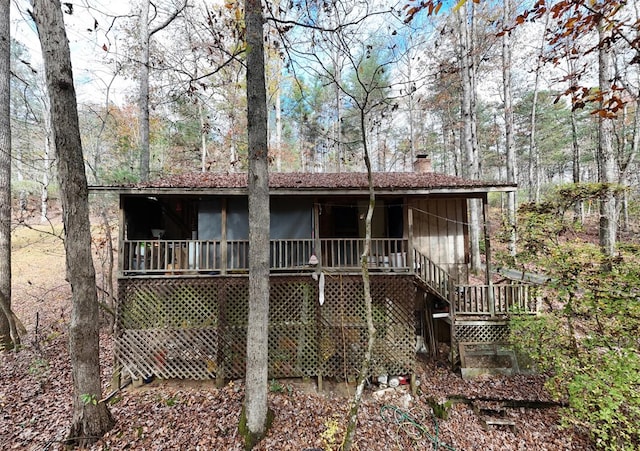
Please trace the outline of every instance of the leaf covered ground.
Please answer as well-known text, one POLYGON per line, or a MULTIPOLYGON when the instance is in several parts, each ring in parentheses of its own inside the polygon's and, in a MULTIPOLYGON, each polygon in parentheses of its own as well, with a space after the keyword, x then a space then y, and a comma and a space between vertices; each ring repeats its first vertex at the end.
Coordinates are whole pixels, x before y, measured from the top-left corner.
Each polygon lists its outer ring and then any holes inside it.
MULTIPOLYGON (((591 446, 584 432, 560 427, 559 408, 551 403, 541 376, 485 377, 467 382, 450 370, 444 359, 421 362, 418 369, 419 389, 416 398, 409 395, 405 387, 390 391, 382 398, 372 395, 380 387, 370 386, 360 411, 355 450, 451 449, 464 450, 589 450, 591 446), (486 426, 481 420, 481 409, 496 404, 495 400, 509 400, 511 406, 498 412, 503 420, 511 420, 516 426, 486 426), (443 401, 453 397, 460 401, 452 403, 447 419, 434 419, 429 401, 443 401), (415 422, 410 422, 399 413, 407 412, 415 422)), ((16 312, 28 329, 24 349, 18 353, 0 353, 0 450, 62 450, 71 416, 71 376, 66 340, 66 330, 70 309, 69 290, 64 281, 64 260, 60 239, 47 233, 22 230, 14 240, 13 301, 16 312)), ((243 381, 230 381, 220 389, 213 382, 155 381, 139 387, 128 387, 112 398, 110 408, 118 424, 92 448, 98 450, 243 450, 237 429, 243 396, 243 381)), ((267 436, 257 450, 330 450, 339 447, 352 388, 342 383, 331 384, 319 394, 313 381, 286 380, 272 383, 268 402, 276 417, 267 436)), ((106 327, 102 335, 101 357, 106 394, 112 366, 112 339, 106 327)))

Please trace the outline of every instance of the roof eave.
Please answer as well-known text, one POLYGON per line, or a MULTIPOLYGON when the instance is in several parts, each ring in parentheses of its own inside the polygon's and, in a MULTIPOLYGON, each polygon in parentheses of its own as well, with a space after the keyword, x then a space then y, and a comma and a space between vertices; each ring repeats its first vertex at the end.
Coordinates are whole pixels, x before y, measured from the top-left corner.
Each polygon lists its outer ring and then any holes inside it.
MULTIPOLYGON (((208 187, 127 187, 105 186, 89 186, 90 192, 110 192, 122 195, 156 195, 160 194, 187 195, 247 195, 248 191, 246 187, 231 188, 227 187, 222 188, 208 187)), ((514 192, 518 189, 516 185, 489 185, 485 186, 463 187, 405 188, 375 188, 376 195, 466 195, 472 194, 477 196, 492 192, 514 192)), ((315 195, 319 196, 332 195, 368 195, 368 189, 362 188, 314 188, 310 187, 300 188, 279 188, 270 188, 270 195, 315 195)))

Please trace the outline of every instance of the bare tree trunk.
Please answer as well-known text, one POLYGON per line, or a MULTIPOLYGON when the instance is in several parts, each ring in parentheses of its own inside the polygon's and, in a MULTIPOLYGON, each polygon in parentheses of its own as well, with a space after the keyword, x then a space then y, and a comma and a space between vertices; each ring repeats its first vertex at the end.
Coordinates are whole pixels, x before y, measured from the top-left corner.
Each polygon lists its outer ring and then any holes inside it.
POLYGON ((369 194, 369 201, 365 223, 365 242, 363 252, 361 256, 361 262, 365 311, 368 335, 367 346, 358 376, 358 381, 348 416, 348 422, 342 449, 344 451, 348 451, 352 448, 354 440, 357 422, 357 417, 363 394, 366 381, 369 375, 375 340, 375 335, 376 331, 373 323, 372 310, 372 300, 368 267, 368 259, 372 236, 372 228, 371 224, 375 205, 375 193, 373 183, 371 164, 367 142, 367 134, 365 124, 365 111, 361 108, 360 115, 360 120, 361 134, 363 142, 363 148, 364 160, 367 170, 369 194))
POLYGON ((528 169, 529 181, 529 189, 528 198, 530 202, 533 201, 537 202, 539 199, 538 195, 539 191, 539 166, 537 165, 538 159, 538 153, 536 137, 537 117, 536 119, 537 110, 539 83, 539 73, 540 65, 539 62, 536 68, 532 102, 530 117, 529 155, 528 169))
POLYGON ((245 0, 245 11, 247 54, 246 58, 247 72, 246 77, 249 148, 248 190, 249 204, 249 311, 248 320, 245 401, 241 421, 246 449, 251 449, 265 436, 268 427, 267 385, 268 381, 268 327, 269 305, 269 240, 270 214, 269 210, 268 141, 265 74, 263 39, 264 20, 260 0, 245 0))
MULTIPOLYGON (((581 156, 580 147, 578 141, 577 113, 575 108, 572 108, 570 115, 572 146, 572 180, 574 184, 581 183, 581 156)), ((567 63, 567 67, 569 75, 570 86, 572 89, 572 105, 576 103, 576 94, 578 86, 577 81, 577 70, 575 62, 575 56, 570 52, 569 43, 566 44, 567 63)), ((574 212, 576 219, 582 223, 584 218, 584 205, 582 201, 578 201, 574 207, 574 212)))
MULTIPOLYGON (((632 167, 637 155, 640 151, 640 93, 636 93, 632 141, 630 151, 623 166, 620 176, 620 183, 623 187, 629 184, 629 169, 632 167)), ((626 189, 622 194, 622 212, 624 220, 624 230, 628 232, 629 222, 628 199, 628 193, 626 189)))
POLYGON ((198 113, 200 124, 201 151, 201 172, 206 172, 207 168, 207 160, 208 156, 207 143, 207 125, 205 119, 205 115, 203 105, 203 101, 200 99, 198 102, 198 113))
POLYGON ((48 221, 49 187, 51 179, 51 169, 55 158, 54 154, 55 150, 53 145, 51 117, 50 108, 50 103, 45 95, 41 102, 43 107, 44 145, 43 172, 42 179, 41 202, 41 216, 40 221, 44 223, 48 221))
POLYGON ((73 389, 73 419, 68 438, 68 444, 85 446, 96 441, 115 424, 106 404, 97 402, 101 399, 98 308, 95 273, 92 257, 87 182, 82 151, 75 90, 73 82, 69 47, 59 0, 33 0, 33 14, 37 27, 42 48, 47 84, 50 100, 54 139, 56 149, 65 235, 65 247, 67 276, 72 288, 72 308, 69 329, 69 350, 72 367, 73 389))
MULTIPOLYGON (((510 32, 505 32, 502 37, 503 81, 504 105, 505 135, 505 142, 507 174, 507 182, 514 184, 517 182, 516 167, 517 169, 515 146, 513 131, 514 123, 512 100, 511 65, 511 49, 510 32)), ((516 252, 516 191, 511 191, 507 193, 507 218, 509 237, 508 249, 511 256, 515 258, 516 252)), ((511 22, 511 0, 504 0, 503 5, 503 24, 505 25, 511 22)))
POLYGON ((11 135, 10 112, 10 80, 11 76, 10 65, 10 0, 0 0, 0 155, 0 292, 0 305, 2 312, 0 316, 0 350, 7 349, 17 349, 20 344, 20 340, 11 308, 11 202, 11 135))
MULTIPOLYGON (((599 114, 598 129, 599 134, 598 145, 598 152, 599 182, 607 185, 600 206, 600 226, 599 230, 600 246, 605 254, 611 256, 615 254, 617 226, 617 214, 615 197, 613 189, 610 185, 616 182, 615 169, 615 161, 612 142, 613 136, 613 121, 605 114, 599 114)), ((599 89, 603 97, 600 104, 601 109, 606 108, 612 95, 611 56, 611 32, 606 29, 607 24, 603 21, 598 25, 599 43, 598 59, 599 63, 599 89)))
MULTIPOLYGON (((276 152, 276 168, 277 172, 282 172, 282 117, 281 94, 281 90, 279 84, 275 93, 275 140, 274 145, 276 152)), ((280 70, 280 63, 278 66, 280 70)), ((280 83, 280 80, 277 81, 280 83)))
POLYGON ((140 59, 139 64, 140 66, 139 79, 139 134, 140 159, 139 168, 140 181, 147 181, 149 177, 150 167, 150 145, 149 141, 150 137, 149 108, 149 68, 150 64, 149 47, 150 43, 149 20, 149 0, 142 0, 139 21, 140 59))
POLYGON ((533 201, 538 202, 540 197, 540 178, 539 155, 536 138, 537 120, 537 110, 539 90, 539 86, 540 72, 543 66, 543 56, 545 48, 547 28, 549 20, 549 14, 545 14, 544 28, 536 63, 532 103, 530 119, 529 156, 528 174, 529 176, 529 189, 528 198, 530 202, 533 201))
POLYGON ((150 122, 149 103, 150 99, 149 90, 150 58, 150 42, 151 36, 169 25, 180 13, 186 6, 188 0, 177 6, 175 10, 165 21, 151 29, 149 19, 149 14, 150 0, 141 0, 141 7, 139 19, 140 68, 139 77, 139 112, 140 122, 139 127, 140 139, 139 143, 140 147, 140 181, 148 181, 150 172, 150 122))
MULTIPOLYGON (((335 168, 338 173, 342 172, 343 155, 342 151, 342 96, 338 86, 335 89, 335 122, 333 127, 336 164, 335 168)), ((341 64, 337 60, 338 57, 336 56, 335 70, 337 79, 341 76, 342 68, 341 64)))
MULTIPOLYGON (((462 101, 461 110, 463 118, 463 125, 462 142, 464 149, 463 175, 471 179, 479 179, 479 160, 476 128, 475 97, 475 65, 472 55, 472 44, 473 38, 471 30, 472 24, 468 24, 468 20, 473 21, 473 13, 467 12, 474 7, 468 5, 473 2, 468 2, 460 8, 458 13, 460 38, 459 51, 462 85, 462 101)), ((469 202, 469 232, 471 267, 472 272, 479 273, 481 269, 480 248, 480 228, 479 223, 480 207, 477 200, 472 198, 469 202)))

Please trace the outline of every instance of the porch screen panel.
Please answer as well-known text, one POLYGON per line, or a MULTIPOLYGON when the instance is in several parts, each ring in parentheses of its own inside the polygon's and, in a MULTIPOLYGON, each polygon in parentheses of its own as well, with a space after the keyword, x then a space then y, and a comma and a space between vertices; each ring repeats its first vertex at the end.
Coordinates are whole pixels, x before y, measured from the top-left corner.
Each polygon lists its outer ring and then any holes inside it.
POLYGON ((248 202, 247 197, 238 197, 236 198, 229 198, 227 201, 227 222, 226 226, 227 238, 229 240, 248 240, 249 236, 248 202))
POLYGON ((217 198, 212 200, 202 201, 199 203, 198 216, 198 239, 203 240, 219 240, 222 236, 222 225, 221 221, 222 215, 221 201, 217 198))
POLYGON ((286 198, 271 198, 270 232, 271 246, 270 252, 271 256, 271 268, 278 269, 296 268, 306 265, 313 251, 313 213, 311 200, 286 198))
MULTIPOLYGON (((198 209, 198 240, 220 240, 222 237, 222 203, 220 199, 210 199, 212 200, 200 201, 198 209)), ((195 259, 196 263, 196 268, 200 268, 200 262, 220 262, 220 248, 214 245, 212 246, 203 245, 195 249, 196 254, 195 259)))
POLYGON ((226 238, 228 242, 227 261, 227 268, 244 270, 248 270, 249 253, 248 249, 249 229, 248 206, 248 199, 245 197, 232 197, 227 200, 226 238))
POLYGON ((312 238, 313 225, 312 220, 313 213, 311 200, 297 199, 293 199, 271 198, 271 216, 270 229, 271 239, 301 239, 312 238))

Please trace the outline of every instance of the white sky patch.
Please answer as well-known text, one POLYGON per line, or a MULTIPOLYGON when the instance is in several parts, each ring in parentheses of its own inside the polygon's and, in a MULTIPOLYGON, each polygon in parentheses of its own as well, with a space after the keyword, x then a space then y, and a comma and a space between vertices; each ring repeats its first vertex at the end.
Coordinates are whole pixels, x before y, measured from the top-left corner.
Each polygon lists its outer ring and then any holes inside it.
MULTIPOLYGON (((131 14, 132 2, 121 0, 97 0, 89 2, 81 0, 73 3, 73 14, 64 14, 65 25, 70 48, 74 78, 78 102, 100 103, 105 99, 107 87, 113 78, 114 68, 108 61, 114 57, 104 50, 103 46, 110 50, 116 43, 116 28, 108 30, 116 16, 125 16, 131 14)), ((23 44, 29 52, 29 62, 35 70, 42 71, 43 67, 41 49, 35 25, 30 17, 31 3, 26 0, 12 0, 11 7, 12 37, 23 44)), ((110 99, 119 104, 124 103, 125 97, 131 86, 131 82, 118 76, 110 88, 110 99)))

